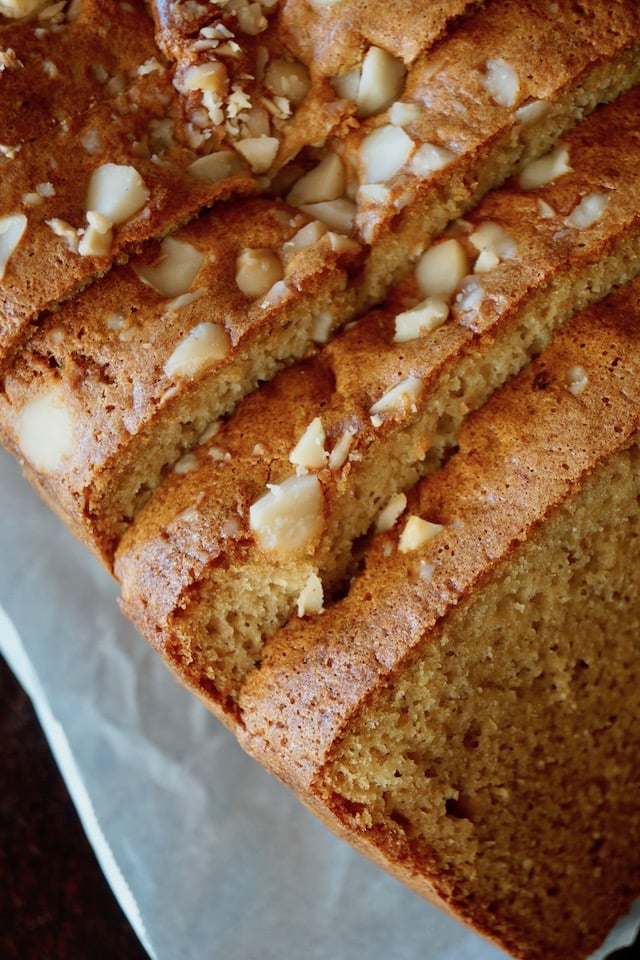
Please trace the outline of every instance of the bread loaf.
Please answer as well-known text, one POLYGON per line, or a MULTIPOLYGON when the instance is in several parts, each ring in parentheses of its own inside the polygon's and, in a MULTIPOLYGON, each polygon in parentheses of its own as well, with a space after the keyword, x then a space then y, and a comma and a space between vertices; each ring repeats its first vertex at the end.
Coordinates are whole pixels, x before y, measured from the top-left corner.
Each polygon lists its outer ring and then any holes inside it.
POLYGON ((27 477, 120 583, 123 608, 172 669, 234 731, 243 747, 288 784, 329 826, 387 869, 522 960, 586 958, 640 889, 638 745, 640 326, 640 11, 636 2, 476 0, 216 0, 211 4, 132 0, 0 0, 0 441, 22 462, 27 477))

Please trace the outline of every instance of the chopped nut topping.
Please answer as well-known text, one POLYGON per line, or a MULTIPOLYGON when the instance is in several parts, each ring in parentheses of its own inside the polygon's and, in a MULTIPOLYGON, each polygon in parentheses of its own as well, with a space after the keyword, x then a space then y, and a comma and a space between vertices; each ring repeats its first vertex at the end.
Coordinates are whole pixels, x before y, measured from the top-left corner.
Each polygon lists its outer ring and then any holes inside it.
POLYGON ((495 269, 500 264, 500 258, 492 249, 485 249, 480 252, 474 264, 473 271, 476 274, 481 274, 488 273, 495 269))
POLYGON ((406 553, 414 551, 422 547, 434 537, 442 531, 442 526, 425 520, 417 516, 413 515, 408 518, 399 540, 398 546, 399 552, 406 553))
POLYGON ((137 170, 132 166, 107 163, 97 168, 93 173, 90 180, 87 194, 86 209, 101 214, 114 225, 124 222, 140 210, 148 200, 150 193, 137 170))
POLYGON ((56 192, 54 187, 51 182, 44 182, 36 184, 36 192, 44 198, 50 198, 54 196, 56 192))
POLYGON ((34 13, 51 1, 49 0, 0 0, 0 15, 10 18, 19 18, 28 16, 34 13))
MULTIPOLYGON (((37 6, 43 8, 39 10, 38 17, 39 21, 58 21, 66 4, 66 0, 59 0, 59 2, 51 4, 47 0, 46 4, 38 3, 37 6)), ((20 0, 18 1, 24 3, 24 0, 20 0)))
POLYGON ((391 497, 388 503, 380 512, 376 521, 376 531, 383 532, 391 529, 399 517, 405 509, 407 504, 407 496, 403 493, 397 493, 391 497))
POLYGON ((174 472, 178 474, 186 474, 195 470, 198 464, 198 458, 192 453, 187 453, 177 461, 174 467, 174 472))
POLYGON ((474 272, 478 273, 489 272, 502 260, 514 258, 517 254, 517 243, 502 226, 494 222, 488 221, 481 224, 469 237, 469 241, 480 253, 474 266, 474 272))
POLYGON ((415 275, 419 288, 425 296, 447 299, 457 290, 462 280, 467 274, 469 270, 468 259, 463 246, 457 239, 453 238, 433 244, 423 253, 416 266, 415 275))
POLYGON ((522 190, 533 190, 549 183, 564 174, 572 171, 569 161, 569 152, 567 147, 560 145, 541 158, 537 159, 526 166, 521 173, 519 179, 519 184, 522 190))
POLYGON ((284 280, 278 280, 271 286, 264 296, 260 304, 261 308, 265 309, 286 299, 291 293, 291 289, 284 280))
POLYGON ((327 454, 324 447, 326 438, 325 431, 320 417, 316 417, 309 425, 296 445, 291 452, 289 459, 291 463, 311 469, 318 468, 324 465, 327 459, 327 454))
POLYGON ((436 567, 424 560, 420 560, 418 572, 418 575, 420 579, 427 583, 431 582, 436 567))
POLYGON ((21 214, 13 214, 0 217, 0 282, 4 277, 8 262, 11 256, 18 246, 27 227, 27 216, 21 214))
POLYGON ((541 100, 535 100, 518 108, 515 113, 516 119, 526 126, 530 125, 542 119, 548 113, 551 106, 550 102, 541 100))
POLYGON ((398 126, 407 126, 419 119, 423 112, 423 108, 418 103, 412 102, 407 102, 397 101, 391 105, 389 116, 391 123, 398 126))
POLYGON ((323 520, 323 502, 320 484, 315 474, 291 477, 279 484, 270 484, 266 493, 250 507, 250 525, 261 548, 287 555, 303 554, 320 532, 323 520))
POLYGON ((136 75, 140 77, 155 72, 163 72, 164 69, 161 63, 153 56, 137 67, 136 71, 136 75))
POLYGON ((283 252, 286 258, 294 255, 299 251, 314 245, 327 233, 328 229, 327 225, 317 220, 314 220, 303 227, 288 241, 283 244, 283 252))
POLYGON ((455 159, 455 155, 453 151, 444 147, 429 143, 425 143, 418 148, 411 160, 410 167, 411 172, 417 176, 425 178, 431 174, 445 168, 455 159))
MULTIPOLYGON (((336 253, 356 253, 361 249, 360 244, 356 241, 340 233, 330 231, 327 236, 332 251, 336 253)), ((346 233, 346 222, 344 228, 346 233)))
MULTIPOLYGON (((15 51, 11 48, 7 48, 5 49, 0 49, 0 73, 9 70, 22 68, 24 65, 17 57, 15 51)), ((0 3, 0 15, 2 12, 2 6, 0 3)))
POLYGON ((170 236, 162 241, 160 254, 154 263, 148 265, 137 263, 132 264, 133 269, 141 281, 151 287, 163 297, 174 298, 186 293, 190 288, 204 261, 204 257, 193 245, 170 236))
MULTIPOLYGON (((331 230, 341 234, 348 234, 352 231, 357 209, 355 203, 345 197, 334 200, 311 204, 304 204, 299 207, 302 211, 326 224, 331 230)), ((332 239, 332 247, 335 249, 334 242, 332 239)), ((330 234, 333 239, 336 234, 330 234)))
POLYGON ((556 216, 556 212, 552 206, 542 199, 538 199, 537 204, 538 212, 541 218, 546 219, 552 219, 556 216))
POLYGON ((296 105, 300 103, 306 96, 310 88, 310 78, 307 68, 302 63, 275 58, 270 62, 265 72, 264 81, 266 88, 272 93, 277 96, 285 97, 296 105))
POLYGON ((18 443, 24 456, 36 470, 48 473, 57 473, 66 468, 74 453, 74 423, 72 412, 67 404, 62 386, 54 385, 49 390, 30 400, 22 407, 17 419, 17 429, 18 443))
POLYGON ((460 290, 455 299, 454 308, 456 314, 462 314, 474 312, 480 307, 484 297, 484 290, 480 281, 474 276, 465 279, 461 285, 460 290))
POLYGON ((246 162, 243 157, 238 156, 233 150, 220 150, 199 158, 188 166, 187 170, 190 174, 198 179, 213 183, 226 179, 247 169, 246 162))
POLYGON ((446 322, 449 312, 449 306, 445 300, 434 297, 429 297, 414 307, 397 315, 395 319, 395 334, 392 342, 399 343, 408 342, 436 329, 446 322))
POLYGON ((283 268, 277 253, 273 250, 266 248, 249 248, 242 251, 238 256, 236 262, 236 282, 240 290, 248 297, 257 298, 265 295, 275 283, 283 278, 284 274, 283 268))
POLYGON ((99 131, 93 128, 83 132, 80 137, 80 143, 89 155, 96 155, 101 154, 104 148, 102 137, 99 131))
POLYGON ((209 322, 203 322, 194 327, 186 337, 180 342, 164 365, 164 371, 167 377, 194 377, 207 367, 223 359, 228 355, 230 348, 229 336, 221 325, 209 322))
POLYGON ((187 306, 199 299, 206 293, 206 289, 202 287, 194 290, 191 290, 170 300, 165 304, 164 315, 174 312, 187 306))
POLYGON ((227 69, 223 63, 215 59, 206 63, 193 65, 188 67, 181 79, 181 85, 184 91, 197 90, 211 92, 221 97, 225 97, 228 93, 229 83, 227 69))
POLYGON ((278 150, 279 142, 277 138, 266 136, 261 136, 257 137, 249 137, 238 141, 235 146, 249 164, 254 173, 265 173, 270 167, 275 159, 278 150))
POLYGON ((324 612, 323 602, 324 598, 322 582, 317 574, 313 573, 309 575, 306 583, 297 600, 297 611, 299 618, 308 615, 316 615, 324 612))
POLYGON ((257 2, 240 4, 236 1, 235 10, 241 32, 250 36, 255 36, 267 28, 267 20, 262 11, 261 4, 257 2))
POLYGON ((579 395, 584 390, 588 383, 588 377, 585 370, 582 366, 574 366, 568 371, 567 378, 567 386, 570 392, 575 395, 579 395))
POLYGON ((515 105, 519 90, 519 80, 515 71, 503 58, 492 58, 486 61, 486 73, 483 81, 485 88, 496 103, 505 107, 511 107, 515 105))
POLYGON ((414 149, 414 143, 401 127, 387 124, 375 129, 365 137, 360 146, 360 158, 364 175, 361 179, 365 183, 383 183, 389 181, 406 164, 414 149))
POLYGON ((408 408, 414 408, 422 390, 422 380, 414 377, 408 377, 392 388, 370 407, 369 413, 373 416, 387 414, 401 413, 408 408))
POLYGON ((100 214, 90 210, 87 214, 88 225, 78 243, 78 253, 83 256, 106 256, 110 253, 113 234, 110 221, 100 214))
POLYGON ((371 202, 377 204, 384 204, 388 202, 390 195, 390 189, 383 184, 361 184, 358 189, 357 199, 359 206, 364 202, 371 202))
POLYGON ((355 435, 354 431, 347 429, 342 434, 333 448, 329 456, 329 465, 330 469, 335 470, 340 469, 347 460, 353 441, 355 435))
POLYGON ((219 433, 221 425, 221 421, 217 420, 211 422, 202 433, 198 439, 198 444, 200 445, 207 442, 219 433))
POLYGON ((356 96, 357 115, 362 118, 376 115, 391 105, 402 94, 406 76, 406 67, 402 62, 385 50, 372 45, 367 52, 362 63, 360 79, 356 96))
POLYGON ((287 195, 287 202, 294 206, 298 206, 335 200, 344 195, 345 189, 345 176, 343 162, 335 152, 328 152, 317 166, 297 180, 287 195))
POLYGON ((330 337, 334 322, 334 318, 332 314, 329 310, 323 310, 317 315, 313 317, 311 336, 312 340, 316 343, 321 344, 327 343, 330 337))
POLYGON ((333 78, 331 81, 332 86, 337 96, 341 99, 355 102, 357 96, 361 73, 361 67, 355 67, 346 73, 333 78))
POLYGON ((42 62, 42 67, 45 73, 50 79, 54 79, 59 76, 59 71, 55 63, 49 58, 45 58, 42 62))
POLYGON ((63 219, 57 218, 53 218, 45 221, 55 235, 65 240, 68 249, 76 253, 78 249, 78 232, 73 226, 63 219))
POLYGON ((585 229, 591 226, 595 223, 602 217, 607 206, 610 198, 609 194, 605 192, 595 192, 587 196, 586 195, 566 219, 567 224, 578 229, 585 229))

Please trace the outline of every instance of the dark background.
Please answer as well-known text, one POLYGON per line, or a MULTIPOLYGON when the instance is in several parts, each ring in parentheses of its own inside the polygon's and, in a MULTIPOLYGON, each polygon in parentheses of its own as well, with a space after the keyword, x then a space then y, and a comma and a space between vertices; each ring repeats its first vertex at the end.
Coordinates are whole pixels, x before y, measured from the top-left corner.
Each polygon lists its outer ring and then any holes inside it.
POLYGON ((96 861, 27 696, 0 656, 0 959, 10 960, 149 960, 120 909, 96 861))

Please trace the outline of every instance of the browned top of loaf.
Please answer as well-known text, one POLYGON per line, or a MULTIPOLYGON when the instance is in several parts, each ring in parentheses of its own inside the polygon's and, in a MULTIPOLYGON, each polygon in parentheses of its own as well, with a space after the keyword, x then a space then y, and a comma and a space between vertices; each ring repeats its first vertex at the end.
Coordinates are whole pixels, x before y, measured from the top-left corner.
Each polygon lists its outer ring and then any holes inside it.
POLYGON ((482 5, 483 0, 440 0, 426 4, 419 0, 342 0, 330 5, 314 4, 308 0, 285 0, 280 7, 278 24, 292 52, 319 76, 334 77, 346 72, 358 64, 369 47, 373 45, 387 50, 408 66, 422 53, 427 52, 445 33, 453 21, 470 8, 482 5))
POLYGON ((533 539, 538 529, 605 458, 629 445, 640 428, 640 281, 584 312, 561 330, 553 344, 527 369, 466 422, 459 451, 443 468, 419 485, 393 531, 377 536, 367 555, 366 570, 353 581, 348 597, 317 617, 291 622, 267 643, 261 667, 250 675, 240 699, 248 748, 266 755, 282 777, 300 789, 308 787, 351 717, 370 696, 423 645, 431 643, 447 613, 474 593, 499 565, 507 563, 520 544, 533 539), (443 531, 419 550, 401 554, 396 547, 407 515, 416 515, 443 526, 443 531))
POLYGON ((151 237, 164 235, 195 216, 198 211, 216 200, 228 198, 232 193, 253 190, 253 181, 241 173, 211 184, 190 174, 187 169, 196 154, 172 139, 155 141, 158 125, 171 118, 175 94, 164 68, 135 79, 118 97, 98 103, 94 109, 77 115, 33 142, 25 142, 14 158, 3 163, 0 184, 0 215, 25 214, 27 223, 23 236, 10 257, 3 277, 0 322, 0 364, 8 359, 33 326, 32 322, 44 310, 56 305, 138 249, 151 237), (87 191, 92 173, 106 163, 135 167, 150 194, 144 206, 120 225, 115 226, 109 254, 103 256, 81 255, 77 249, 78 231, 87 227, 87 191), (53 189, 36 205, 26 205, 23 198, 44 183, 53 189))
POLYGON ((121 3, 116 0, 83 0, 72 19, 69 8, 50 18, 47 7, 40 18, 10 22, 0 26, 0 65, 4 65, 0 87, 1 142, 7 148, 37 138, 50 129, 91 108, 99 101, 111 98, 127 76, 160 56, 154 40, 152 22, 141 2, 121 3))
POLYGON ((309 558, 327 546, 320 538, 331 527, 334 509, 346 509, 345 491, 352 487, 361 465, 392 434, 407 429, 422 414, 437 383, 455 375, 460 361, 474 354, 480 367, 484 348, 518 320, 518 311, 539 288, 547 288, 566 273, 576 275, 587 265, 607 256, 627 230, 631 236, 639 230, 636 194, 638 187, 638 111, 640 92, 633 91, 617 102, 602 108, 564 139, 573 170, 536 191, 522 192, 517 178, 487 196, 460 228, 460 238, 485 223, 499 224, 516 243, 516 255, 475 279, 483 295, 472 311, 457 313, 456 307, 443 327, 406 343, 393 343, 395 313, 421 299, 413 275, 397 288, 389 308, 369 313, 308 361, 282 373, 244 402, 208 443, 194 451, 192 471, 169 476, 143 510, 122 543, 118 565, 131 611, 153 633, 208 567, 259 562, 261 550, 249 525, 249 507, 265 492, 267 483, 279 483, 296 473, 289 454, 313 419, 320 416, 326 433, 325 450, 331 451, 347 429, 353 434, 349 455, 337 470, 326 464, 317 470, 324 502, 324 526, 308 549, 309 558), (415 409, 408 404, 374 424, 370 407, 401 381, 412 376, 422 381, 415 409), (567 226, 567 218, 583 198, 603 190, 609 199, 603 215, 582 232, 567 226), (547 203, 553 215, 540 216, 539 202, 547 203), (212 459, 210 452, 222 451, 220 459, 212 459))
POLYGON ((450 0, 428 5, 415 0, 394 3, 392 11, 384 0, 342 0, 329 8, 300 0, 235 7, 222 2, 213 6, 178 4, 165 0, 156 0, 150 5, 156 22, 158 45, 175 64, 176 83, 184 95, 185 111, 193 116, 211 109, 211 100, 203 97, 185 80, 190 67, 214 62, 223 69, 221 82, 215 84, 216 103, 227 122, 210 125, 206 136, 234 145, 248 136, 269 136, 280 142, 275 167, 279 167, 305 146, 322 144, 330 133, 341 132, 352 120, 355 106, 337 96, 328 81, 358 65, 371 45, 380 46, 407 65, 445 33, 448 24, 479 0, 450 0), (306 87, 295 94, 292 87, 273 86, 270 76, 271 65, 277 61, 297 64, 306 87), (247 121, 247 109, 254 115, 247 121))

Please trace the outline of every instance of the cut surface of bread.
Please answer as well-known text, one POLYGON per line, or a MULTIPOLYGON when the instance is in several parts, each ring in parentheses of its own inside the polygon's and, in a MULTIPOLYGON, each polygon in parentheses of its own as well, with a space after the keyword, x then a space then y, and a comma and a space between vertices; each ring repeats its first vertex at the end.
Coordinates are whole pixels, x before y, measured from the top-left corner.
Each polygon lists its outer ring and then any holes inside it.
POLYGON ((417 486, 395 528, 378 536, 368 551, 366 567, 343 600, 320 615, 291 622, 267 644, 261 667, 250 674, 241 692, 240 738, 246 748, 273 769, 339 832, 426 895, 438 899, 517 957, 540 960, 553 956, 584 959, 628 906, 640 887, 638 734, 640 617, 637 601, 640 549, 639 345, 640 287, 638 282, 567 324, 537 360, 465 423, 459 450, 443 468, 417 486))
POLYGON ((284 372, 247 399, 227 422, 219 424, 150 500, 121 544, 116 565, 128 614, 192 682, 217 687, 224 702, 260 657, 264 639, 293 614, 319 608, 354 570, 354 545, 374 524, 387 525, 404 509, 405 492, 420 476, 434 469, 455 444, 462 420, 549 341, 556 327, 574 312, 637 274, 640 264, 640 217, 637 206, 640 93, 633 91, 614 104, 601 108, 562 142, 565 172, 532 191, 523 190, 521 177, 489 195, 464 222, 426 252, 412 277, 399 287, 389 308, 368 314, 307 361, 284 372))

